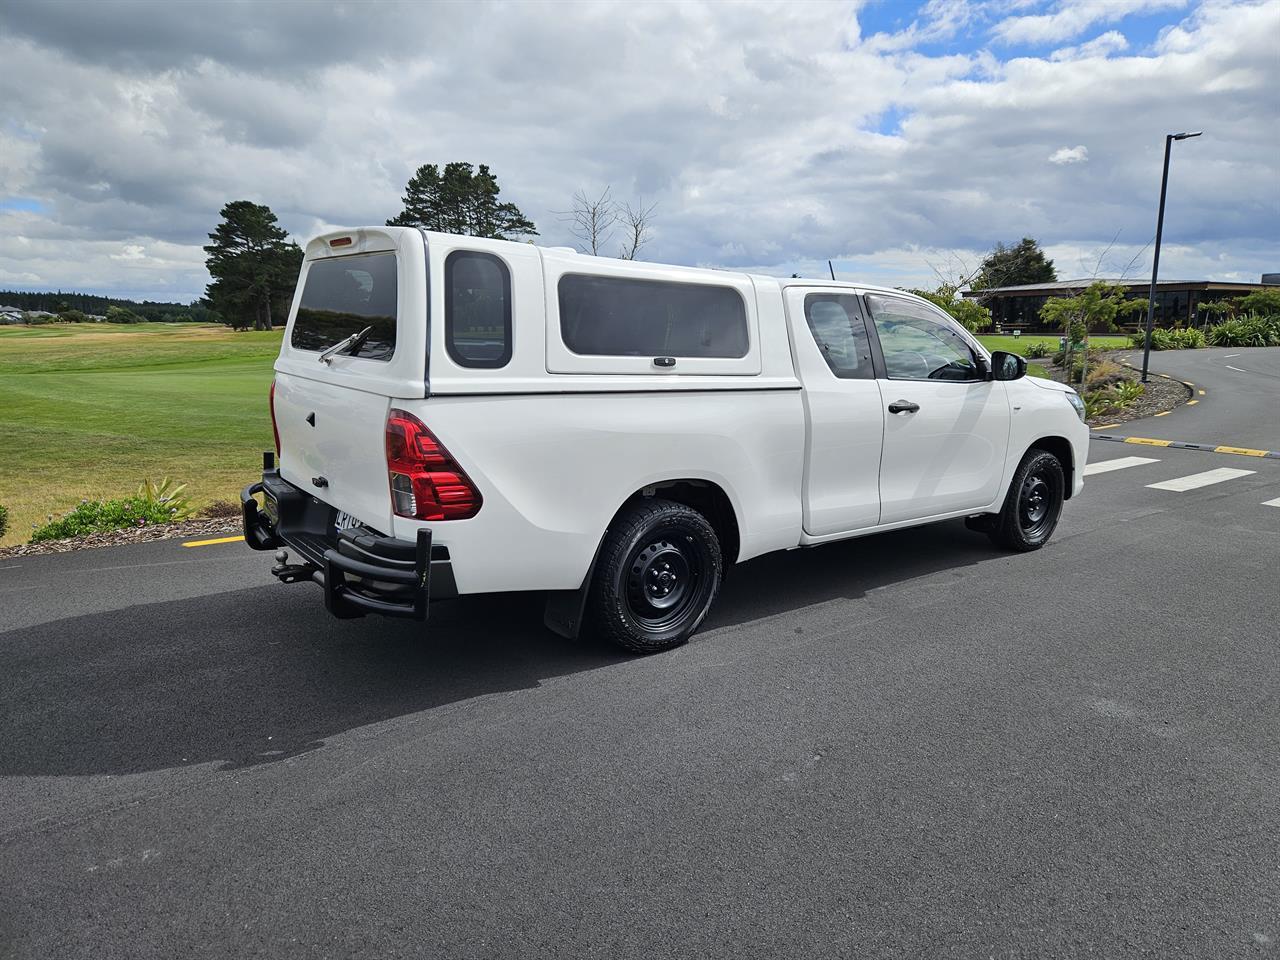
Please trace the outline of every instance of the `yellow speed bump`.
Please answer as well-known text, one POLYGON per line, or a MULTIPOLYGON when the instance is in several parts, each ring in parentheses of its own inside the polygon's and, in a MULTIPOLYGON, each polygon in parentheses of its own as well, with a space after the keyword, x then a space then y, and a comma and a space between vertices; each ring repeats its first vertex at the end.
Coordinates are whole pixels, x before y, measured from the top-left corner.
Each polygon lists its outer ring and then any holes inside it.
POLYGON ((244 541, 243 535, 183 542, 182 547, 198 547, 244 541))
POLYGON ((1218 446, 1214 448, 1214 452, 1241 455, 1255 457, 1267 457, 1268 451, 1249 448, 1242 448, 1230 446, 1218 446))
POLYGON ((1156 439, 1136 437, 1129 437, 1124 440, 1125 443, 1164 447, 1169 447, 1173 441, 1156 439))

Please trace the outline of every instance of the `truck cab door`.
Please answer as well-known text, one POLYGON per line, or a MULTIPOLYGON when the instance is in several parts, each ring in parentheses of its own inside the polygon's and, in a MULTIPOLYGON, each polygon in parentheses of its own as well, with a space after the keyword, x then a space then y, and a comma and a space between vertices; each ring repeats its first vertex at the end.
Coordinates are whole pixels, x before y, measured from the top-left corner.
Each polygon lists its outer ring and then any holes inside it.
POLYGON ((874 526, 880 521, 879 473, 885 413, 874 371, 872 349, 860 297, 847 291, 790 285, 785 294, 793 350, 802 383, 806 416, 806 457, 803 498, 803 531, 811 537, 821 537, 874 526))
POLYGON ((1011 417, 1005 383, 986 379, 985 355, 952 318, 938 309, 904 298, 876 293, 865 296, 876 346, 881 350, 885 377, 879 381, 885 408, 884 442, 880 473, 881 521, 882 525, 989 507, 998 496, 1005 464, 1011 417))

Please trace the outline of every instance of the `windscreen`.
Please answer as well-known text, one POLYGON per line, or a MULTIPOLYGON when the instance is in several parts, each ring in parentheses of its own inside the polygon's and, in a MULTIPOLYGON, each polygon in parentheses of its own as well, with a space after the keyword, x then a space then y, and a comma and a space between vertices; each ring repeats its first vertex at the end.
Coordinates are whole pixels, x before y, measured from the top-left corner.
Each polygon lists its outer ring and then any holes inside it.
POLYGON ((318 260, 310 264, 291 337, 293 348, 312 351, 323 351, 367 327, 373 328, 360 347, 348 351, 349 356, 384 361, 390 360, 395 350, 397 303, 397 274, 395 253, 389 252, 318 260))

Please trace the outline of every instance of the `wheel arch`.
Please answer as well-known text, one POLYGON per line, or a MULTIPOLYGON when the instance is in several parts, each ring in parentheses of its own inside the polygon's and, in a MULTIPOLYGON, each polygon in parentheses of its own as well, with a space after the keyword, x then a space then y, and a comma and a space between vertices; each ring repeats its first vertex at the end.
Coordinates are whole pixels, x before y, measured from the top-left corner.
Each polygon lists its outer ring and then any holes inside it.
POLYGON ((1062 465, 1064 473, 1064 500, 1069 500, 1072 496, 1075 467, 1074 458, 1074 452, 1070 442, 1067 438, 1055 435, 1038 438, 1029 445, 1027 453, 1035 449, 1039 449, 1054 455, 1062 465))
POLYGON ((683 504, 703 514, 714 529, 720 542, 723 561, 723 576, 727 576, 729 568, 737 562, 741 547, 741 540, 738 514, 730 497, 719 483, 704 478, 685 477, 651 482, 635 490, 622 500, 599 537, 592 559, 581 585, 575 590, 549 593, 544 613, 544 623, 552 631, 571 639, 578 635, 597 562, 606 538, 620 515, 635 503, 648 499, 664 499, 683 504))

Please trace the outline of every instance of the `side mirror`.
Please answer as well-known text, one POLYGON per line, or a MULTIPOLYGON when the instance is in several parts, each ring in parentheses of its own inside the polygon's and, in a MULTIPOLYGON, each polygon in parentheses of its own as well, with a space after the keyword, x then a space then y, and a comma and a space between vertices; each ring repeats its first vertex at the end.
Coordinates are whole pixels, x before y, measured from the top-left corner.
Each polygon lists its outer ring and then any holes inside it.
POLYGON ((997 351, 992 354, 991 361, 992 380, 1001 381, 1011 381, 1019 379, 1025 376, 1027 371, 1027 363, 1025 359, 1015 354, 1001 351, 997 351))

